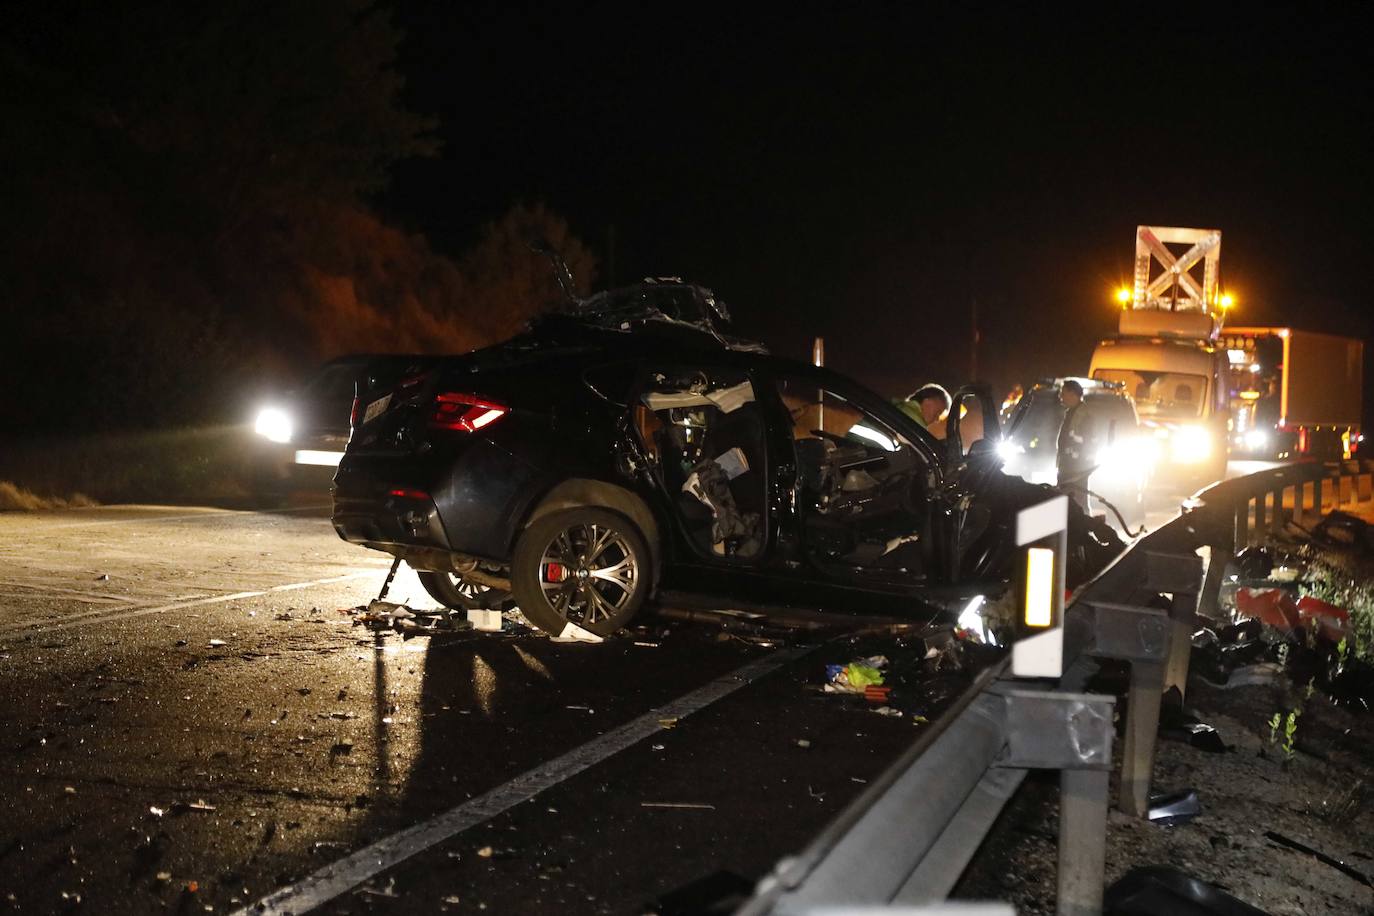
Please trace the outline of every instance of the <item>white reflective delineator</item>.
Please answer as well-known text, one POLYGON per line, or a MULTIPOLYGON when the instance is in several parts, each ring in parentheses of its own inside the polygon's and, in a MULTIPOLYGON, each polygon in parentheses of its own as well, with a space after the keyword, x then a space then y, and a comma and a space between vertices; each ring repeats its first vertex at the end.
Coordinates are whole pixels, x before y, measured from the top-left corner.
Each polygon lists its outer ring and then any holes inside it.
POLYGON ((1058 534, 1053 543, 1054 557, 1053 628, 1019 640, 1012 647, 1012 675, 1023 677, 1060 677, 1063 670, 1063 602, 1065 583, 1065 570, 1068 504, 1068 497, 1061 495, 1021 511, 1017 514, 1016 543, 1019 548, 1058 534))

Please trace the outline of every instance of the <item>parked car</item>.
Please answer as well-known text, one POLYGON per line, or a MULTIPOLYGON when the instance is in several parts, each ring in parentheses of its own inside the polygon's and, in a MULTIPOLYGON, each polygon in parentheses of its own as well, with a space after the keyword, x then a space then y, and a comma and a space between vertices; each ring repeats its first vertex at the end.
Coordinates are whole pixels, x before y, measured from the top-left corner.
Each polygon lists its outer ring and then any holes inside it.
MULTIPOLYGON (((765 354, 763 347, 724 336, 725 308, 707 289, 678 282, 650 282, 593 296, 500 345, 440 361, 421 375, 361 392, 351 439, 335 476, 333 523, 342 539, 403 558, 416 569, 455 574, 471 586, 509 591, 530 622, 555 633, 571 622, 603 635, 623 627, 659 589, 700 593, 762 603, 930 616, 935 599, 998 588, 1010 572, 1014 510, 1045 498, 1046 491, 1002 474, 989 442, 962 450, 956 407, 977 396, 997 431, 989 395, 961 389, 945 443, 933 438, 884 398, 836 373, 765 354)), ((1072 522, 1079 579, 1106 562, 1121 545, 1079 515, 1072 522)))
MULTIPOLYGON (((1120 384, 1077 377, 1084 393, 1081 410, 1085 428, 1091 431, 1097 464, 1088 479, 1088 512, 1094 514, 1109 512, 1106 503, 1116 507, 1128 525, 1138 525, 1145 516, 1145 498, 1156 448, 1155 441, 1142 430, 1133 403, 1120 384)), ((1057 442, 1065 411, 1059 395, 1066 378, 1045 379, 1034 385, 1010 411, 1005 432, 997 447, 1005 471, 1033 483, 1056 484, 1057 442)))

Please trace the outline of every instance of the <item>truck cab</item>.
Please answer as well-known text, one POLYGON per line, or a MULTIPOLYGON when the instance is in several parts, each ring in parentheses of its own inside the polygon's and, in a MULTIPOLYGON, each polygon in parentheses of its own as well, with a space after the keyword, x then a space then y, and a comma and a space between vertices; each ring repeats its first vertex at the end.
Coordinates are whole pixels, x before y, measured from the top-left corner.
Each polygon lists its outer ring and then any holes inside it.
POLYGON ((1155 474, 1161 478, 1190 482, 1206 482, 1224 477, 1228 453, 1230 410, 1225 354, 1207 340, 1174 339, 1162 337, 1120 337, 1100 341, 1093 354, 1089 374, 1095 381, 1120 384, 1134 403, 1143 433, 1157 444, 1155 474))

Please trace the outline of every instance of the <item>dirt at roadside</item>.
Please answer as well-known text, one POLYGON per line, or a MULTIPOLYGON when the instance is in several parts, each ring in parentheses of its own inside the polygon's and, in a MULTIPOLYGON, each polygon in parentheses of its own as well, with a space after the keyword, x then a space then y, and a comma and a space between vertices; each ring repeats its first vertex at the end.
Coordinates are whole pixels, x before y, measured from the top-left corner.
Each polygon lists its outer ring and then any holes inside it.
MULTIPOLYGON (((1307 698, 1284 682, 1222 690, 1194 680, 1187 703, 1203 722, 1214 726, 1232 750, 1213 754, 1178 740, 1160 739, 1154 772, 1154 791, 1162 794, 1194 787, 1201 798, 1203 813, 1187 824, 1166 828, 1113 811, 1109 817, 1106 864, 1108 885, 1139 865, 1170 865, 1215 884, 1269 914, 1328 914, 1332 916, 1374 912, 1374 889, 1309 855, 1282 846, 1265 835, 1274 832, 1340 860, 1367 877, 1374 878, 1374 716, 1339 708, 1319 693, 1307 698), (1282 730, 1271 738, 1270 717, 1301 707, 1293 754, 1284 754, 1282 730)), ((1021 914, 1051 914, 1055 909, 1057 821, 1057 779, 1049 774, 1030 781, 1008 808, 956 891, 956 897, 1009 899, 1021 914)))

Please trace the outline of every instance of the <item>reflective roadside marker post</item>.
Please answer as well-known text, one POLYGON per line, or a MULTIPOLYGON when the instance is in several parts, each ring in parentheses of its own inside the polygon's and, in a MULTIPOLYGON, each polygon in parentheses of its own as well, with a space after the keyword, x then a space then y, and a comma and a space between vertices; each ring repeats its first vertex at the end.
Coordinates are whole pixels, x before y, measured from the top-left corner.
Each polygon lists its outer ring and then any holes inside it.
POLYGON ((1063 671, 1063 621, 1067 543, 1067 497, 1062 495, 1020 511, 1016 517, 1016 547, 1025 549, 1017 587, 1025 628, 1031 633, 1012 645, 1012 672, 1013 676, 1059 678, 1063 671))
MULTIPOLYGON (((1012 645, 1012 674, 1019 677, 1059 679, 1064 667, 1064 604, 1066 577, 1068 497, 1060 495, 1017 513, 1016 546, 1023 551, 1017 586, 1024 636, 1012 645)), ((1082 761, 1061 763, 1056 909, 1059 916, 1094 916, 1102 911, 1110 758, 1110 712, 1100 719, 1107 731, 1102 737, 1103 758, 1088 766, 1082 761)), ((1087 700, 1086 695, 1051 693, 1067 702, 1087 700)))

